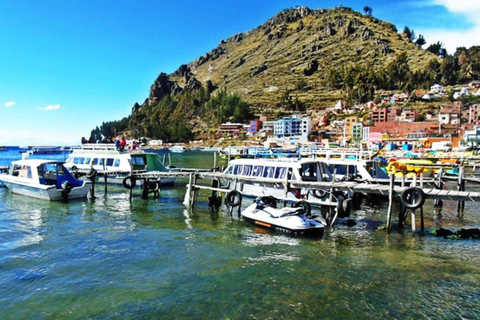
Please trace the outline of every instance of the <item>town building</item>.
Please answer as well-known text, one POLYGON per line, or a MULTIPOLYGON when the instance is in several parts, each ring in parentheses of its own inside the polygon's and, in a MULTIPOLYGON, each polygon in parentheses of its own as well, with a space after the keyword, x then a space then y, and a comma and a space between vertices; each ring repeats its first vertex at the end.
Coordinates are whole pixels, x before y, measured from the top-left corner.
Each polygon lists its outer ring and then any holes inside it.
POLYGON ((219 133, 225 134, 229 136, 234 136, 238 135, 243 132, 244 125, 240 123, 232 123, 228 122, 220 125, 219 133))
POLYGON ((311 131, 311 120, 309 117, 301 118, 297 115, 295 115, 289 118, 285 117, 279 120, 275 121, 274 126, 274 136, 279 139, 287 140, 288 139, 299 142, 308 142, 308 136, 311 131))
POLYGON ((262 121, 258 120, 251 120, 248 128, 247 129, 247 134, 254 135, 255 135, 258 133, 262 126, 262 121))

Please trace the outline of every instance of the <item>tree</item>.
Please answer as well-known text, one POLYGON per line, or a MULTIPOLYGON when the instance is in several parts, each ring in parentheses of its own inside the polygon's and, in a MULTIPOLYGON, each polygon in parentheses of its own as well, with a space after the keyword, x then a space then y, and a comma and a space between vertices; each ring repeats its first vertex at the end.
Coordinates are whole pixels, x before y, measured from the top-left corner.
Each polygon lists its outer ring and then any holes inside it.
POLYGON ((415 39, 415 34, 413 29, 411 29, 407 26, 405 26, 403 33, 410 42, 413 42, 415 39))
POLYGON ((367 6, 366 5, 363 9, 365 14, 369 15, 373 15, 372 14, 373 9, 371 7, 367 6))
POLYGON ((436 43, 434 43, 428 46, 426 50, 438 56, 441 56, 443 59, 446 55, 446 50, 443 48, 444 44, 439 41, 436 43))
POLYGON ((423 35, 419 34, 419 35, 415 43, 417 46, 421 48, 422 46, 426 44, 426 40, 424 39, 423 35))

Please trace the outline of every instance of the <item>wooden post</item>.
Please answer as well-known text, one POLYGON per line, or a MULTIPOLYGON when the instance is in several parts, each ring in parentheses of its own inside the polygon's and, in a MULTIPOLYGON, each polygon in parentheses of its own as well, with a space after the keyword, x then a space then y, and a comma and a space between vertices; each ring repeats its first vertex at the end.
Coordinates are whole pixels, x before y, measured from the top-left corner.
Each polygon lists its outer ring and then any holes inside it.
POLYGON ((104 177, 104 190, 106 196, 107 194, 107 173, 105 161, 104 161, 103 165, 104 177))
POLYGON ((403 205, 401 205, 399 213, 398 223, 398 227, 399 229, 403 229, 404 222, 406 215, 406 207, 403 205))
POLYGON ((191 209, 191 194, 193 177, 193 173, 190 173, 189 176, 189 182, 187 186, 187 191, 186 191, 184 200, 183 204, 188 208, 186 209, 191 209))
MULTIPOLYGON (((465 187, 465 180, 464 178, 465 168, 463 164, 463 162, 459 169, 458 185, 457 189, 459 190, 457 191, 464 191, 465 187)), ((461 216, 463 213, 464 209, 464 205, 465 205, 464 201, 458 201, 457 212, 458 216, 461 216)))
POLYGON ((421 206, 420 209, 420 219, 421 227, 421 231, 424 232, 424 217, 423 206, 421 206))
POLYGON ((148 192, 149 182, 149 178, 144 178, 146 179, 143 179, 142 198, 143 199, 148 199, 148 192))
POLYGON ((416 215, 415 213, 416 209, 410 210, 411 212, 411 228, 412 232, 415 232, 416 230, 416 215))
POLYGON ((391 228, 391 216, 393 205, 394 184, 395 176, 395 175, 391 173, 390 177, 389 196, 389 202, 387 214, 387 232, 390 232, 391 228))
MULTIPOLYGON (((437 188, 441 190, 443 189, 443 170, 439 170, 438 177, 438 181, 436 185, 437 188)), ((435 199, 434 203, 434 207, 437 208, 441 208, 443 204, 443 201, 440 199, 435 199)))
POLYGON ((95 187, 96 179, 92 179, 91 182, 92 180, 92 185, 90 191, 91 198, 95 198, 95 187))
POLYGON ((196 196, 197 191, 195 187, 197 178, 197 174, 195 173, 194 172, 192 180, 191 197, 191 203, 190 207, 193 208, 195 204, 196 196))

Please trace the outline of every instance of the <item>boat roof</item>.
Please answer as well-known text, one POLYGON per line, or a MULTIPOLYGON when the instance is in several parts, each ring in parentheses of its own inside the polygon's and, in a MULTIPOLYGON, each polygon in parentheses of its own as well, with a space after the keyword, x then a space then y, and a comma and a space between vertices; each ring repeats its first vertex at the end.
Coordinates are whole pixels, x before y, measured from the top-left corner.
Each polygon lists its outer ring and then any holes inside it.
POLYGON ((12 164, 15 165, 19 165, 38 166, 47 163, 64 163, 64 161, 53 160, 41 159, 24 159, 22 160, 13 161, 12 164))
POLYGON ((296 165, 306 163, 315 163, 319 162, 318 160, 309 158, 304 158, 300 159, 296 158, 242 158, 238 159, 234 159, 230 160, 230 163, 235 164, 249 164, 272 165, 278 164, 282 165, 296 165))

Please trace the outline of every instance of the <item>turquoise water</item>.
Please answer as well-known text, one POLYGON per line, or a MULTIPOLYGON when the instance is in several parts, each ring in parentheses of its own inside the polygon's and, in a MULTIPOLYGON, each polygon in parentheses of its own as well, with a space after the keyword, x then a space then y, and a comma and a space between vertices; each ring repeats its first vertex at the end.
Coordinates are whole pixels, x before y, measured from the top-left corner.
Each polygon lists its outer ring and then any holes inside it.
MULTIPOLYGON (((162 189, 159 199, 141 200, 140 190, 135 190, 133 200, 129 201, 128 190, 110 187, 107 196, 97 187, 96 198, 66 203, 47 202, 11 194, 0 188, 0 319, 348 319, 480 319, 480 242, 473 240, 450 240, 404 230, 395 230, 389 234, 375 228, 385 223, 387 202, 380 199, 361 199, 351 217, 358 222, 352 228, 340 223, 317 239, 294 238, 260 229, 229 215, 224 207, 217 211, 207 207, 209 192, 201 192, 194 210, 188 213, 182 205, 186 181, 178 181, 175 188, 162 189)), ((474 204, 466 203, 465 215, 458 219, 455 204, 446 202, 441 212, 436 210, 428 200, 425 209, 427 229, 436 226, 458 227, 465 226, 479 227, 480 213, 474 204)), ((192 153, 172 155, 172 162, 179 167, 209 168, 214 164, 211 153, 192 153)), ((0 152, 0 166, 20 157, 18 152, 0 152)))

